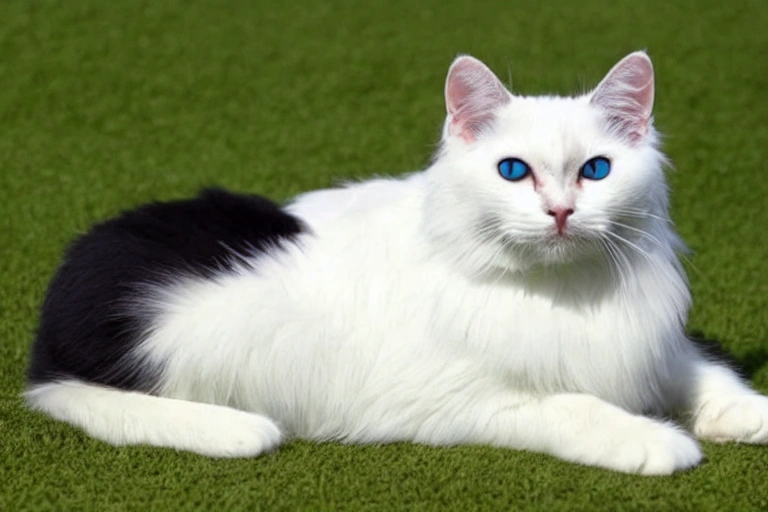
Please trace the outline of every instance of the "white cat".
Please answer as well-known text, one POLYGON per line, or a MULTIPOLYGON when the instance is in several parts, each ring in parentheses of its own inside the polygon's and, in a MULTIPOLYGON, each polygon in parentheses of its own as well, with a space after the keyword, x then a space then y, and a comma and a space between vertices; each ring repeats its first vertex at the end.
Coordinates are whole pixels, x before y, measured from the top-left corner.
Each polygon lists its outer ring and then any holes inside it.
POLYGON ((445 91, 447 114, 440 150, 428 170, 397 179, 379 179, 301 195, 283 209, 259 197, 210 190, 193 200, 149 205, 99 225, 72 245, 47 294, 29 373, 28 405, 115 445, 151 444, 218 457, 255 457, 291 437, 359 443, 406 441, 435 445, 482 444, 544 452, 573 462, 642 474, 667 474, 697 465, 703 457, 698 444, 683 428, 659 418, 681 413, 696 437, 718 441, 768 443, 768 398, 753 391, 729 369, 702 356, 683 332, 691 296, 675 251, 683 247, 670 222, 662 156, 651 118, 654 90, 653 64, 639 51, 620 60, 593 92, 579 97, 523 97, 510 94, 486 66, 470 56, 458 57, 449 70, 445 91))

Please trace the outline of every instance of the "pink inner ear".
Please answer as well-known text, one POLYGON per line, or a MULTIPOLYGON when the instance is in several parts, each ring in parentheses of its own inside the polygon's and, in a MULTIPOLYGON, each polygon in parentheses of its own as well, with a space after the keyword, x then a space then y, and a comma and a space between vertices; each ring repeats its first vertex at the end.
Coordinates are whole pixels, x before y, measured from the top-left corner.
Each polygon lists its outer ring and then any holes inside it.
POLYGON ((591 103, 606 111, 610 120, 622 135, 629 137, 633 142, 640 139, 647 133, 652 111, 654 99, 654 73, 652 63, 644 52, 635 52, 624 58, 612 69, 598 86, 592 96, 591 103))
POLYGON ((510 95, 495 75, 480 61, 468 56, 463 56, 456 59, 449 70, 445 90, 446 108, 449 116, 451 132, 469 141, 474 140, 476 136, 493 118, 496 110, 509 101, 510 95))

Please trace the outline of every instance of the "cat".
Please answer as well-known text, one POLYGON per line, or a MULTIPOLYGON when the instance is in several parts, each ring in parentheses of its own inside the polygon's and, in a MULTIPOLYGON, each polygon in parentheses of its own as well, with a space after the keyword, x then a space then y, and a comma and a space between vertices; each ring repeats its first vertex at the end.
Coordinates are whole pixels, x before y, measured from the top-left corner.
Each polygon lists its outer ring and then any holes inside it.
POLYGON ((592 92, 576 97, 528 97, 511 94, 487 66, 469 55, 455 58, 444 85, 447 114, 438 151, 428 169, 398 178, 377 178, 332 189, 307 192, 282 207, 264 198, 212 189, 193 199, 145 205, 97 225, 71 245, 46 294, 28 373, 27 405, 114 445, 147 444, 217 457, 252 457, 272 450, 289 438, 356 443, 412 442, 433 445, 481 444, 547 453, 569 461, 628 473, 668 474, 700 464, 703 454, 695 439, 768 443, 768 398, 751 389, 732 369, 702 354, 683 332, 691 297, 677 254, 685 247, 670 222, 664 158, 652 118, 654 70, 647 53, 635 51, 618 62, 592 92))

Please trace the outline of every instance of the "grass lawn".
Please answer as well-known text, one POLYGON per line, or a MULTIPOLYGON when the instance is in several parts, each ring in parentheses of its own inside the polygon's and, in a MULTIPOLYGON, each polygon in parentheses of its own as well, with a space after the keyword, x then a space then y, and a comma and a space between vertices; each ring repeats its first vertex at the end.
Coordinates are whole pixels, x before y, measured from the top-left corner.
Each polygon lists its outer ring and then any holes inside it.
POLYGON ((687 330, 730 351, 760 391, 768 392, 768 96, 768 2, 762 0, 637 1, 602 0, 576 1, 349 0, 277 2, 234 0, 5 0, 0 3, 0 510, 286 510, 305 509, 390 510, 768 510, 768 447, 703 444, 708 460, 698 469, 669 477, 637 477, 569 464, 548 456, 481 447, 435 448, 407 445, 352 447, 291 442, 272 455, 252 460, 211 460, 190 454, 144 447, 115 448, 89 438, 73 428, 25 410, 20 399, 28 353, 44 291, 67 242, 94 222, 150 199, 180 198, 210 183, 281 199, 346 178, 406 172, 425 166, 437 140, 444 112, 442 89, 447 66, 457 53, 474 53, 523 94, 580 92, 596 84, 613 63, 633 49, 647 48, 657 70, 656 121, 676 170, 670 172, 674 220, 694 252, 689 268, 695 304, 687 330))

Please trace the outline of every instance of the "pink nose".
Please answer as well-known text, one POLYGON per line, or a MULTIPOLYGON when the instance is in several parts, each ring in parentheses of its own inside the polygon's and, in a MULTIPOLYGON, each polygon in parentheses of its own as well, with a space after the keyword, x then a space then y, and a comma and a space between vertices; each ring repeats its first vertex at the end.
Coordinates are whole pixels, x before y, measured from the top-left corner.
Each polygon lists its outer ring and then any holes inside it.
POLYGON ((546 214, 555 218, 558 234, 562 235, 566 225, 568 216, 569 216, 575 212, 572 208, 567 208, 557 207, 548 210, 546 214))

